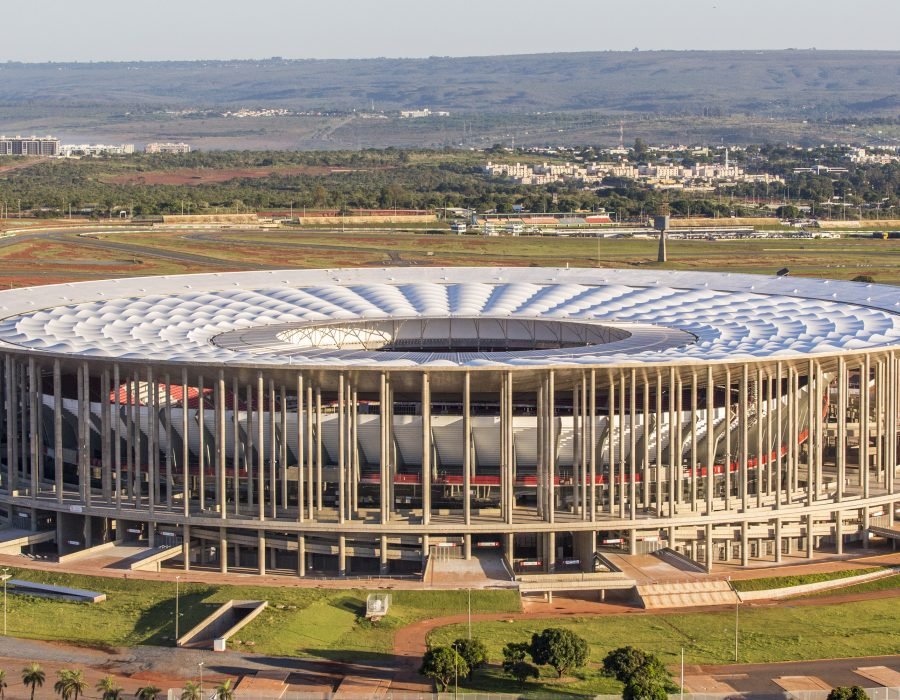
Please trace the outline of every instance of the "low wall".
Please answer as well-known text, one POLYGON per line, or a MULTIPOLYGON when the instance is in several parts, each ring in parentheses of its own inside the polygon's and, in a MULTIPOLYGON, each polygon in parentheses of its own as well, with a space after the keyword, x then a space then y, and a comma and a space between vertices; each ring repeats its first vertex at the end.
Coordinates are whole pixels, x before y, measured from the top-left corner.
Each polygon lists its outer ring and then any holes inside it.
POLYGON ((297 218, 298 224, 311 226, 320 225, 334 226, 342 224, 364 224, 431 223, 437 222, 437 216, 433 214, 411 215, 399 215, 371 216, 326 216, 297 218))
POLYGON ((755 591, 737 592, 741 602, 759 600, 778 599, 846 587, 894 575, 898 573, 896 569, 886 569, 882 571, 871 572, 857 576, 853 576, 807 584, 774 589, 755 591))

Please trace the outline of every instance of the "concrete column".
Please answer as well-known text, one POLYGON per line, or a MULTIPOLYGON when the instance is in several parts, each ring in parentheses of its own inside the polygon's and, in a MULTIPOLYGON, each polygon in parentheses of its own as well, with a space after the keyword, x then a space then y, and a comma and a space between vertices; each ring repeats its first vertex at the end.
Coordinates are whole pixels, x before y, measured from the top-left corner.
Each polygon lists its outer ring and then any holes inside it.
POLYGON ((707 524, 705 527, 705 567, 708 574, 712 571, 713 555, 713 551, 712 524, 707 524))
POLYGON ((748 532, 749 528, 746 520, 741 523, 741 566, 747 567, 749 562, 749 545, 748 532))
POLYGON ((546 571, 551 573, 555 571, 556 563, 556 532, 549 532, 545 534, 545 563, 546 571))
POLYGON ((205 497, 205 477, 207 457, 206 450, 205 405, 204 396, 204 376, 198 377, 198 402, 197 417, 199 436, 199 450, 198 461, 199 465, 198 482, 198 492, 199 508, 201 512, 205 510, 206 506, 205 497))
POLYGON ((835 544, 836 554, 841 555, 843 554, 843 521, 841 511, 834 511, 835 537, 835 544))
POLYGON ((783 541, 782 538, 782 522, 781 518, 775 518, 775 563, 781 563, 783 556, 782 551, 783 547, 782 546, 783 541))
POLYGON ((590 510, 590 522, 596 522, 597 516, 596 482, 597 478, 597 468, 599 461, 599 448, 597 444, 596 433, 597 420, 596 409, 596 370, 591 368, 590 375, 589 402, 589 427, 588 434, 590 441, 590 445, 588 454, 590 463, 589 481, 590 485, 588 506, 590 510))
POLYGON ((465 560, 471 560, 472 556, 472 539, 471 534, 465 534, 463 540, 464 538, 464 556, 465 560))
POLYGON ((380 539, 380 547, 379 551, 380 559, 380 572, 383 576, 389 573, 388 552, 388 536, 382 535, 380 539))
POLYGON ((258 570, 260 575, 266 575, 266 536, 264 530, 258 530, 258 549, 257 553, 258 563, 258 570))
MULTIPOLYGON (((706 409, 706 454, 705 458, 706 466, 706 514, 712 513, 714 509, 715 475, 715 449, 716 445, 715 434, 715 412, 715 387, 713 375, 713 369, 710 364, 707 368, 705 405, 706 409)), ((728 400, 726 395, 726 406, 728 400)))
POLYGON ((430 375, 427 371, 422 373, 421 400, 422 434, 422 461, 421 472, 422 494, 422 525, 429 525, 431 516, 431 457, 432 449, 430 375))
POLYGON ((346 426, 345 377, 342 372, 338 378, 338 463, 337 467, 338 473, 338 524, 345 523, 347 507, 346 498, 346 426))
MULTIPOLYGON (((226 396, 224 372, 220 370, 216 390, 217 399, 216 406, 216 442, 217 472, 216 479, 217 497, 220 519, 225 520, 227 516, 226 469, 226 396)), ((237 442, 233 447, 237 452, 237 442)), ((233 478, 237 478, 236 470, 233 478)))
POLYGON ((462 437, 463 443, 463 498, 464 524, 468 526, 471 522, 471 477, 472 473, 471 434, 471 416, 470 412, 471 394, 471 379, 469 371, 465 371, 463 382, 463 433, 462 437))
POLYGON ((814 533, 813 535, 814 520, 813 515, 809 514, 806 519, 807 521, 807 534, 806 551, 807 559, 812 559, 814 556, 814 533))
POLYGON ((183 550, 183 571, 190 571, 191 567, 191 533, 190 535, 191 527, 188 523, 182 526, 183 550))
POLYGON ((301 578, 306 576, 306 536, 301 534, 297 536, 298 551, 297 566, 297 573, 301 578))
MULTIPOLYGON (((260 521, 265 520, 265 456, 266 452, 264 428, 264 409, 265 405, 264 384, 264 378, 261 371, 257 374, 256 399, 256 420, 257 438, 256 442, 257 454, 257 487, 258 505, 257 516, 260 521)), ((265 561, 261 554, 260 565, 261 573, 265 572, 265 561)))
POLYGON ((869 549, 869 538, 868 534, 870 522, 870 511, 868 506, 864 506, 861 510, 862 545, 864 549, 869 549))
POLYGON ((548 500, 547 504, 548 512, 548 522, 555 523, 556 498, 555 481, 556 480, 558 451, 557 446, 555 410, 555 372, 551 369, 548 373, 547 408, 546 418, 548 427, 547 436, 548 459, 547 464, 548 486, 548 500))
MULTIPOLYGON (((189 431, 188 404, 187 398, 188 392, 187 369, 185 367, 182 371, 182 453, 181 457, 182 467, 183 513, 184 517, 189 517, 190 509, 190 483, 189 466, 190 456, 188 435, 189 431)), ((121 465, 119 465, 119 473, 121 474, 121 465)), ((121 491, 121 484, 119 488, 121 491)))
POLYGON ((628 534, 629 544, 629 554, 633 556, 637 554, 637 535, 635 530, 630 530, 628 534))
POLYGON ((348 566, 346 552, 346 537, 341 534, 338 538, 338 574, 342 577, 346 576, 348 572, 348 566))
POLYGON ((277 442, 278 437, 276 427, 276 391, 274 382, 271 378, 268 382, 268 395, 269 425, 270 437, 268 453, 269 495, 269 516, 272 520, 277 519, 278 496, 277 479, 277 465, 279 452, 277 442))
POLYGON ((222 527, 219 530, 219 544, 220 572, 224 574, 228 573, 228 547, 227 532, 226 528, 222 527))
POLYGON ((629 441, 629 458, 628 462, 629 470, 629 503, 628 516, 633 522, 636 518, 637 502, 636 477, 637 448, 636 433, 637 422, 636 411, 636 385, 637 381, 636 370, 632 367, 629 377, 629 426, 630 430, 629 441))

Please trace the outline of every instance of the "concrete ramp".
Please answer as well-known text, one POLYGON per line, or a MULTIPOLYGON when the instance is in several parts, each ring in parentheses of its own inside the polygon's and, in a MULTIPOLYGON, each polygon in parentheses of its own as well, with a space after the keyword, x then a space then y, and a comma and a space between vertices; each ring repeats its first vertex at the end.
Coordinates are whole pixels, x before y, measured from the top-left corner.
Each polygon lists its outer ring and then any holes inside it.
POLYGON ((645 609, 671 609, 673 608, 734 605, 739 602, 738 596, 727 581, 698 579, 682 582, 654 583, 646 583, 637 586, 637 592, 645 609))
POLYGON ((498 550, 473 552, 471 559, 457 558, 445 558, 430 556, 425 580, 438 587, 481 588, 505 585, 513 586, 512 577, 505 563, 502 552, 498 550))
POLYGON ((191 630, 176 641, 178 647, 212 648, 216 651, 225 651, 227 640, 250 622, 267 607, 267 601, 238 601, 232 600, 225 603, 191 630))
POLYGON ((56 540, 56 529, 36 532, 28 530, 13 528, 0 529, 0 554, 13 555, 17 555, 22 554, 24 548, 32 545, 56 540))

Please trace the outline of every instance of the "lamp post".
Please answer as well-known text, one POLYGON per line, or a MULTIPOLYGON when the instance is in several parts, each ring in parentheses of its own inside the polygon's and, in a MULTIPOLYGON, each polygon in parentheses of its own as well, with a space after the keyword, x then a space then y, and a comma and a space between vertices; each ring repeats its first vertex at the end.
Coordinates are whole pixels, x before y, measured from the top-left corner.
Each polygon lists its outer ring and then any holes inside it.
POLYGON ((472 630, 471 607, 471 588, 467 589, 468 605, 468 639, 471 640, 472 636, 472 630))
POLYGON ((180 582, 180 576, 176 576, 175 579, 176 585, 175 608, 175 646, 178 647, 179 633, 180 612, 179 608, 180 596, 179 598, 180 590, 179 586, 180 582))
POLYGON ((7 636, 7 581, 12 577, 8 572, 8 568, 4 567, 2 570, 2 576, 1 576, 3 583, 3 632, 4 636, 7 636))
POLYGON ((204 662, 198 662, 199 672, 199 692, 201 700, 202 700, 203 696, 203 670, 204 662))
POLYGON ((739 639, 739 610, 740 600, 738 599, 735 605, 735 662, 738 663, 739 639))

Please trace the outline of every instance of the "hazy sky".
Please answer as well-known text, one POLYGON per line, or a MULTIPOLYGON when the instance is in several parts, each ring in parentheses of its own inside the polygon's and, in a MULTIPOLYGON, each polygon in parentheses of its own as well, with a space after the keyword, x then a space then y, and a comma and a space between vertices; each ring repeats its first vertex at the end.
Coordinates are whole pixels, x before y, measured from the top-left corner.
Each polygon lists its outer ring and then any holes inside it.
POLYGON ((5 29, 0 42, 0 61, 137 60, 253 58, 280 56, 287 58, 327 58, 452 56, 596 50, 665 49, 771 49, 792 48, 900 50, 900 0, 592 0, 24 0, 3 0, 5 29))

